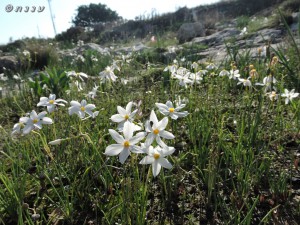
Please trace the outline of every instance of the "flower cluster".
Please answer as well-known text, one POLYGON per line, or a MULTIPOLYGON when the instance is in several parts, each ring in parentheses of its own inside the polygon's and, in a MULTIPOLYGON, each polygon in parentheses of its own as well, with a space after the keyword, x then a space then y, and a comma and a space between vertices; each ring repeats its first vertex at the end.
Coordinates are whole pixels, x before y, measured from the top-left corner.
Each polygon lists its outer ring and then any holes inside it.
MULTIPOLYGON (((280 94, 276 93, 278 87, 276 78, 271 74, 263 78, 262 82, 258 82, 259 77, 259 73, 252 64, 243 69, 243 72, 246 72, 246 76, 247 77, 243 78, 240 71, 237 67, 235 62, 231 62, 231 70, 222 69, 219 73, 219 77, 228 77, 229 80, 237 81, 236 85, 242 85, 248 88, 253 88, 253 86, 256 91, 255 85, 257 87, 263 87, 264 94, 269 97, 272 102, 278 99, 278 96, 285 98, 285 105, 292 101, 292 99, 298 97, 300 93, 295 93, 294 89, 290 91, 284 88, 284 93, 280 94)), ((216 65, 210 62, 205 64, 205 69, 201 69, 201 66, 196 62, 190 63, 191 70, 179 66, 177 60, 174 60, 173 64, 166 67, 163 71, 167 71, 171 73, 171 78, 178 80, 178 84, 183 87, 187 88, 195 84, 199 84, 203 81, 205 76, 208 74, 211 76, 215 76, 217 67, 216 65)), ((271 70, 275 68, 279 61, 278 57, 274 56, 269 64, 265 65, 271 70)), ((167 113, 168 108, 164 107, 166 108, 159 111, 167 113)))
POLYGON ((22 117, 19 119, 19 123, 15 124, 13 127, 12 135, 15 134, 29 134, 32 130, 37 129, 42 129, 42 125, 45 124, 52 124, 53 122, 52 118, 46 117, 47 112, 44 111, 37 114, 35 110, 31 110, 33 111, 28 115, 30 116, 22 117))
MULTIPOLYGON (((34 109, 32 112, 27 114, 27 116, 20 118, 18 123, 13 126, 12 135, 22 134, 23 135, 29 134, 32 130, 41 129, 43 124, 52 124, 53 120, 46 116, 47 112, 43 111, 38 114, 34 109)), ((81 103, 74 101, 70 102, 71 106, 68 111, 69 111, 69 115, 76 114, 82 119, 86 119, 90 117, 94 118, 98 115, 99 111, 92 112, 96 108, 94 104, 87 104, 86 100, 82 100, 81 103), (85 116, 87 113, 89 117, 85 118, 85 116)), ((62 99, 56 99, 56 94, 50 94, 50 97, 41 97, 39 103, 37 103, 37 106, 42 106, 47 107, 48 113, 52 113, 57 109, 56 106, 64 106, 68 102, 62 99)))
MULTIPOLYGON (((147 155, 140 161, 140 164, 152 164, 152 173, 154 177, 160 173, 161 167, 171 169, 172 165, 165 157, 172 154, 175 150, 174 147, 170 147, 162 140, 165 139, 169 140, 176 138, 173 134, 165 130, 168 124, 168 117, 165 117, 159 121, 153 109, 151 112, 150 117, 145 124, 145 131, 141 131, 141 127, 136 125, 134 122, 134 118, 138 110, 139 109, 132 110, 133 102, 129 102, 124 110, 122 106, 117 106, 118 114, 112 115, 111 120, 118 123, 118 129, 123 135, 112 129, 108 129, 112 138, 118 143, 107 146, 105 153, 108 156, 114 156, 119 155, 119 161, 123 164, 131 153, 143 153, 147 155), (144 138, 145 142, 138 145, 144 138), (138 132, 135 135, 134 132, 138 132)), ((170 100, 166 104, 156 103, 156 105, 161 113, 166 116, 169 116, 174 119, 188 115, 187 111, 181 112, 178 111, 186 106, 182 104, 175 108, 170 100)))

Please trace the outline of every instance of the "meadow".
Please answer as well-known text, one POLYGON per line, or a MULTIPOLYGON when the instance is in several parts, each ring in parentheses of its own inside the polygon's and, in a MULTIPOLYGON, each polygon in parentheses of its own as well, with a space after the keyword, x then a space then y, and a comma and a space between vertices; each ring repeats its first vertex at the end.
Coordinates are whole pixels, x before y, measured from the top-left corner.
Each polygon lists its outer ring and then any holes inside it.
MULTIPOLYGON (((48 66, 40 71, 32 71, 31 66, 36 62, 37 54, 24 50, 19 53, 22 58, 22 67, 18 75, 5 71, 0 80, 2 88, 0 123, 0 224, 211 224, 295 224, 300 221, 299 168, 300 105, 299 96, 300 87, 299 50, 295 35, 289 31, 284 44, 276 50, 267 45, 259 47, 255 56, 228 44, 227 55, 222 61, 194 58, 187 54, 191 49, 177 53, 174 58, 161 60, 161 53, 156 51, 122 53, 111 50, 110 54, 102 55, 92 51, 85 51, 82 55, 56 56, 59 43, 43 44, 51 56, 48 66)), ((162 39, 153 41, 150 45, 162 47, 162 39)))

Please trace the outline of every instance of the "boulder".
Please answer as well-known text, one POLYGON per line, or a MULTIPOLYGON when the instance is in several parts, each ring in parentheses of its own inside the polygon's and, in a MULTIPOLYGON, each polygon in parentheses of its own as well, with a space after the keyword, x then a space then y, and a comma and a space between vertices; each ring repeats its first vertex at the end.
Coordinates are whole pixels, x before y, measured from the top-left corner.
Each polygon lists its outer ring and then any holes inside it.
POLYGON ((193 23, 185 23, 181 25, 177 33, 177 38, 180 44, 191 40, 196 37, 201 37, 205 36, 205 29, 203 24, 199 22, 195 22, 193 23))
POLYGON ((18 64, 19 66, 17 58, 14 56, 1 56, 0 59, 0 73, 2 73, 6 70, 11 70, 9 71, 16 72, 18 69, 18 64))

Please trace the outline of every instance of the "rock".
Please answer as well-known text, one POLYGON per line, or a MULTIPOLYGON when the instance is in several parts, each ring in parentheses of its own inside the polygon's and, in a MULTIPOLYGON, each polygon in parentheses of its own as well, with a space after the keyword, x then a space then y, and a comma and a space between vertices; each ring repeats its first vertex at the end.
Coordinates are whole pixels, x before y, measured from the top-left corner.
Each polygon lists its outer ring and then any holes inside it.
POLYGON ((198 22, 194 22, 196 23, 185 23, 181 25, 177 33, 177 38, 179 41, 179 43, 183 43, 191 40, 196 37, 201 37, 205 36, 205 29, 203 24, 198 22))
POLYGON ((266 44, 268 42, 274 43, 278 43, 282 41, 283 33, 283 31, 282 30, 274 29, 265 29, 258 31, 253 40, 254 43, 259 44, 266 44))
POLYGON ((0 73, 2 73, 6 70, 9 70, 15 72, 18 70, 18 65, 19 65, 16 57, 14 56, 1 56, 0 59, 0 73))
POLYGON ((224 44, 224 41, 227 39, 240 34, 240 30, 239 30, 235 28, 224 28, 226 29, 217 32, 211 35, 204 37, 193 38, 192 43, 197 44, 201 44, 211 46, 216 46, 224 44))
POLYGON ((106 55, 110 55, 110 52, 108 48, 103 48, 99 45, 94 43, 88 43, 86 44, 85 44, 81 46, 74 49, 77 53, 81 53, 85 51, 90 50, 98 52, 99 54, 106 55))
POLYGON ((150 48, 146 46, 142 43, 139 43, 130 47, 124 47, 116 49, 116 52, 123 52, 128 53, 138 51, 142 51, 150 48))

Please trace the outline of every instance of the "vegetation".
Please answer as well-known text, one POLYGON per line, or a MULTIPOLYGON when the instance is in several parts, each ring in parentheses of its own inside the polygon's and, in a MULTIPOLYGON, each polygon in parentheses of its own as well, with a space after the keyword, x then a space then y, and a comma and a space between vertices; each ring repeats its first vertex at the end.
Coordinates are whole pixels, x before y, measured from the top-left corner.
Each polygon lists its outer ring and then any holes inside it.
POLYGON ((103 22, 107 22, 112 21, 119 19, 117 12, 113 11, 110 9, 104 4, 98 3, 100 4, 95 4, 91 3, 90 5, 85 5, 79 6, 77 10, 78 12, 75 18, 72 22, 73 22, 75 26, 90 27, 95 24, 103 22))

